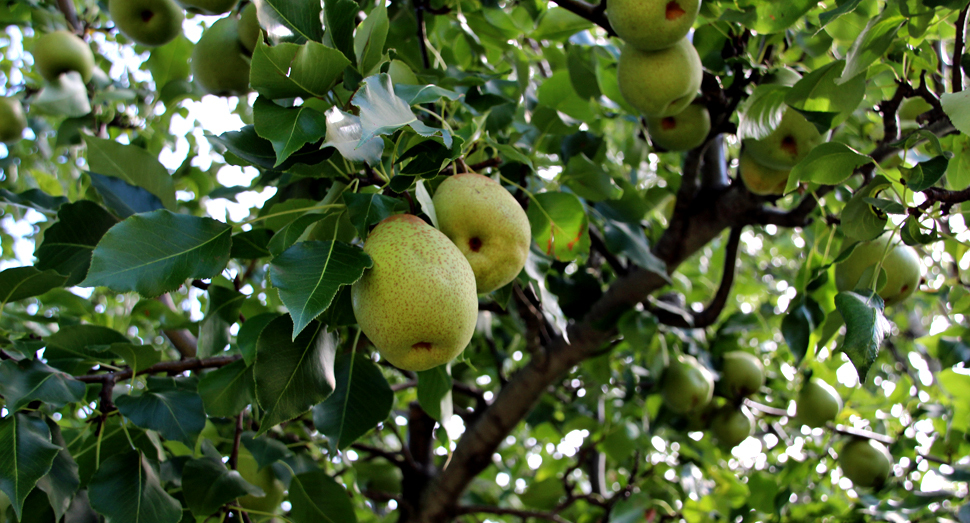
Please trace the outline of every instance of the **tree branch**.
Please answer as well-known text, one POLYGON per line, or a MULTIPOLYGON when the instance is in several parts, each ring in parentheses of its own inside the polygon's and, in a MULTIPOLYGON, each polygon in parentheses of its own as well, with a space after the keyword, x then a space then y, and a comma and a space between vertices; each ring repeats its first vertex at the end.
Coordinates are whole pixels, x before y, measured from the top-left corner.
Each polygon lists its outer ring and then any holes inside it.
POLYGON ((57 0, 58 9, 63 13, 70 29, 74 33, 79 34, 80 24, 75 7, 72 0, 57 0))
POLYGON ((592 5, 580 0, 552 0, 561 7, 582 17, 605 29, 609 36, 617 36, 610 24, 605 14, 606 6, 605 0, 601 3, 597 5, 592 5))
POLYGON ((968 12, 970 4, 961 10, 955 23, 956 34, 953 55, 953 63, 951 73, 951 80, 952 92, 955 93, 962 91, 963 80, 962 63, 962 55, 964 51, 968 12))
POLYGON ((485 513, 499 515, 510 515, 522 518, 536 518, 559 523, 570 523, 569 521, 556 514, 545 512, 487 506, 474 505, 466 506, 456 507, 456 515, 464 514, 485 513))
POLYGON ((86 383, 103 383, 121 381, 128 379, 135 375, 167 373, 172 373, 176 374, 188 371, 222 367, 241 359, 241 355, 231 355, 227 356, 220 356, 204 359, 194 359, 162 362, 135 373, 131 368, 118 371, 105 373, 74 376, 76 380, 86 383))

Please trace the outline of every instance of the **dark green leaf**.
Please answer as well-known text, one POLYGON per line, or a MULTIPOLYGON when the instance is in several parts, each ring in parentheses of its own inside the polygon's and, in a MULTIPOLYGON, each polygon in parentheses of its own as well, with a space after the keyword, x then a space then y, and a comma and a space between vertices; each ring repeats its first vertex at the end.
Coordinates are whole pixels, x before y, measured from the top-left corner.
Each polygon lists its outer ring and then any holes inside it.
POLYGON ((882 190, 890 186, 890 182, 884 176, 877 176, 865 186, 860 188, 844 208, 842 214, 842 223, 845 234, 851 238, 861 241, 872 240, 883 232, 888 221, 886 216, 875 212, 865 199, 875 197, 882 190))
POLYGON ((237 343, 239 347, 247 366, 251 365, 255 362, 256 356, 257 340, 263 329, 273 320, 282 315, 275 313, 264 313, 250 318, 241 326, 237 336, 237 343))
POLYGON ((199 383, 199 393, 202 399, 207 415, 215 417, 231 417, 236 415, 249 405, 255 401, 253 372, 253 368, 247 365, 245 361, 239 360, 223 367, 207 373, 202 377, 199 383))
POLYGON ((34 252, 37 259, 36 267, 41 270, 51 269, 69 276, 64 286, 73 286, 82 281, 87 273, 90 264, 92 251, 103 236, 118 221, 96 203, 85 200, 63 205, 59 210, 56 222, 45 231, 43 241, 34 252))
POLYGON ((325 42, 329 41, 333 47, 342 52, 352 65, 357 62, 354 50, 354 31, 356 27, 356 17, 359 10, 358 4, 353 0, 332 0, 324 3, 325 27, 326 27, 325 42))
MULTIPOLYGON (((271 142, 262 138, 257 135, 253 126, 249 125, 237 131, 223 133, 221 136, 206 135, 209 140, 224 147, 235 156, 258 167, 270 169, 276 165, 276 154, 271 142)), ((281 169, 288 169, 299 163, 314 165, 323 161, 333 155, 332 149, 323 150, 313 144, 309 144, 293 155, 276 168, 281 169)))
POLYGON ((445 364, 425 371, 418 372, 417 398, 421 406, 429 416, 441 422, 445 421, 453 414, 452 387, 453 381, 449 366, 445 364))
POLYGON ((8 303, 44 294, 52 289, 63 286, 67 280, 67 276, 63 276, 53 269, 41 271, 32 266, 8 268, 0 273, 0 307, 8 303))
POLYGON ((901 204, 895 201, 878 198, 871 198, 867 197, 862 200, 875 208, 880 210, 887 214, 903 215, 908 213, 907 208, 901 204))
POLYGON ((79 286, 106 286, 118 292, 136 291, 148 298, 176 289, 189 278, 210 278, 219 274, 228 263, 231 241, 231 227, 216 220, 172 213, 166 210, 160 210, 148 214, 131 216, 108 231, 95 249, 87 278, 79 286))
POLYGON ((158 198, 169 210, 175 206, 175 192, 173 178, 159 162, 156 156, 137 146, 123 144, 90 136, 84 136, 87 152, 88 167, 91 171, 104 175, 118 178, 132 185, 143 188, 158 198))
POLYGON ((453 101, 458 100, 462 95, 454 91, 450 90, 434 85, 421 85, 399 84, 394 86, 394 93, 405 101, 410 106, 436 102, 444 98, 453 101))
POLYGON ((280 460, 292 457, 294 455, 285 444, 278 440, 267 437, 254 438, 252 432, 243 434, 241 440, 242 444, 250 451, 257 463, 260 469, 267 467, 280 460))
POLYGON ((897 31, 901 28, 905 21, 904 17, 890 9, 886 9, 878 16, 870 20, 866 27, 853 44, 848 53, 845 68, 838 82, 840 85, 851 81, 859 75, 867 70, 869 66, 882 56, 889 48, 895 40, 897 31))
POLYGON ((151 389, 138 396, 123 395, 116 398, 115 402, 119 412, 137 426, 157 431, 166 439, 180 441, 191 447, 194 445, 195 440, 204 427, 206 418, 202 400, 198 393, 185 390, 159 390, 151 389))
POLYGON ((162 353, 150 345, 139 345, 128 343, 114 343, 109 346, 109 350, 123 359, 127 365, 137 372, 145 369, 161 361, 162 353))
POLYGON ((46 493, 54 513, 56 520, 60 520, 69 509, 78 490, 80 483, 78 472, 78 466, 71 455, 61 434, 59 426, 53 420, 48 420, 47 424, 50 431, 52 443, 61 447, 52 464, 49 473, 38 481, 37 487, 46 493))
POLYGON ((288 249, 303 237, 308 227, 328 217, 328 214, 309 213, 303 215, 282 227, 273 237, 267 246, 272 255, 278 256, 288 249))
POLYGON ((113 361, 117 356, 105 349, 116 343, 131 343, 128 339, 120 333, 106 327, 91 325, 67 325, 61 327, 58 332, 46 337, 47 348, 44 355, 48 364, 70 373, 84 373, 85 368, 97 363, 113 361))
POLYGON ((31 402, 37 400, 59 407, 82 400, 85 392, 85 385, 63 372, 58 371, 37 360, 24 359, 19 361, 8 360, 0 362, 0 392, 5 399, 5 406, 12 411, 17 411, 25 407, 31 402))
POLYGON ((843 2, 834 9, 821 13, 819 17, 820 26, 823 27, 833 20, 844 14, 851 12, 861 3, 861 0, 848 0, 843 2))
POLYGON ((219 460, 207 457, 193 459, 185 464, 182 475, 182 488, 188 507, 196 517, 208 516, 216 512, 224 505, 243 495, 265 496, 265 492, 260 488, 249 483, 236 470, 230 470, 219 460))
POLYGON ((376 68, 382 61, 389 25, 387 10, 385 4, 378 4, 376 8, 369 12, 367 18, 357 27, 354 38, 354 50, 357 60, 358 70, 362 76, 366 77, 374 74, 376 68))
POLYGON ((350 63, 341 52, 316 42, 308 42, 304 44, 283 43, 270 47, 259 41, 255 49, 251 63, 250 81, 252 88, 268 99, 326 97, 328 92, 338 81, 344 69, 350 63))
POLYGON ((590 201, 612 200, 621 197, 623 191, 614 181, 608 172, 598 163, 591 160, 583 153, 571 156, 561 177, 562 182, 580 197, 590 201))
POLYGON ((589 250, 588 221, 585 209, 579 199, 573 194, 558 192, 546 192, 535 195, 535 199, 530 203, 527 212, 531 227, 532 238, 543 252, 561 261, 570 261, 585 257, 589 250))
POLYGON ((434 140, 426 140, 410 148, 397 159, 396 164, 411 160, 400 172, 404 175, 419 176, 430 178, 437 176, 447 163, 455 159, 451 149, 434 140))
POLYGON ((319 470, 295 475, 289 485, 289 500, 292 505, 290 516, 296 523, 355 523, 357 519, 354 509, 346 490, 323 471, 319 470))
POLYGON ((94 172, 87 172, 92 186, 101 197, 104 204, 118 216, 123 219, 135 214, 149 212, 164 208, 164 206, 158 197, 142 188, 128 183, 123 179, 110 176, 104 176, 94 172))
POLYGON ((634 263, 640 267, 658 275, 669 281, 666 264, 651 252, 648 241, 642 227, 634 226, 624 222, 613 222, 607 221, 604 227, 604 240, 610 252, 624 254, 634 263))
POLYGON ((781 332, 795 359, 796 363, 800 363, 807 353, 811 335, 821 324, 824 319, 824 313, 816 301, 809 297, 792 305, 782 321, 781 332))
POLYGON ((916 245, 926 245, 938 241, 940 237, 936 230, 937 224, 933 221, 933 229, 928 232, 924 232, 924 226, 920 224, 920 220, 914 216, 909 216, 904 223, 900 231, 900 239, 907 245, 913 246, 916 245))
POLYGON ((293 318, 294 328, 292 334, 293 340, 319 315, 327 309, 340 286, 354 284, 363 274, 364 270, 372 266, 372 261, 361 249, 342 242, 327 241, 325 242, 302 242, 292 247, 274 259, 270 266, 270 275, 274 286, 278 289, 280 297, 293 318))
POLYGON ((406 209, 408 205, 401 200, 374 193, 357 193, 345 192, 343 196, 351 222, 357 231, 360 238, 366 238, 371 226, 390 216, 406 209))
POLYGON ((105 517, 105 523, 179 523, 182 518, 182 509, 180 504, 162 488, 160 477, 155 465, 139 452, 129 451, 106 460, 100 467, 88 486, 88 494, 92 508, 105 517))
POLYGON ((0 490, 6 494, 12 504, 16 517, 20 518, 23 508, 24 500, 40 479, 48 473, 60 449, 52 443, 49 429, 43 420, 25 414, 13 413, 0 420, 0 490))
POLYGON ((249 259, 255 259, 270 256, 268 245, 274 234, 272 230, 264 228, 256 228, 232 236, 232 245, 230 255, 231 258, 249 259))
POLYGON ((202 358, 211 356, 222 352, 229 343, 230 337, 229 331, 231 326, 239 321, 239 311, 247 296, 229 288, 211 284, 207 291, 208 299, 207 310, 200 326, 198 338, 198 356, 202 358))
POLYGON ((884 303, 882 299, 874 293, 866 296, 850 291, 838 293, 835 298, 835 304, 846 325, 846 333, 841 350, 846 353, 858 372, 861 383, 865 383, 870 368, 878 355, 880 346, 885 336, 890 333, 891 325, 885 318, 883 314, 884 303))
POLYGON ((333 366, 337 342, 336 336, 326 332, 321 324, 312 321, 294 340, 292 336, 293 324, 290 316, 284 315, 275 319, 264 328, 257 342, 257 356, 254 369, 257 400, 265 413, 261 421, 259 435, 278 424, 298 416, 328 397, 335 388, 335 379, 333 366))
POLYGON ((275 167, 281 164, 292 154, 302 148, 305 144, 320 141, 326 134, 326 116, 321 112, 306 105, 287 108, 279 106, 263 97, 258 97, 254 105, 254 127, 258 135, 272 142, 277 157, 275 167))
POLYGON ((268 22, 261 20, 261 24, 268 25, 267 29, 276 32, 280 30, 276 25, 281 25, 295 35, 301 41, 310 40, 321 42, 324 34, 324 28, 321 22, 321 14, 322 8, 320 4, 315 2, 293 2, 289 0, 265 0, 260 8, 266 12, 260 15, 268 22))
POLYGON ((70 203, 68 199, 62 196, 52 196, 38 189, 30 189, 18 194, 13 193, 5 189, 0 189, 0 200, 23 208, 36 210, 48 213, 56 212, 63 204, 70 203))
POLYGON ((903 175, 907 187, 915 192, 920 192, 930 188, 940 180, 946 172, 950 160, 944 156, 938 156, 927 161, 918 163, 911 169, 901 167, 900 170, 903 175))
POLYGON ((366 355, 342 355, 335 360, 336 388, 331 396, 313 409, 313 421, 317 430, 327 437, 331 450, 342 450, 386 419, 393 405, 394 394, 380 370, 366 355))

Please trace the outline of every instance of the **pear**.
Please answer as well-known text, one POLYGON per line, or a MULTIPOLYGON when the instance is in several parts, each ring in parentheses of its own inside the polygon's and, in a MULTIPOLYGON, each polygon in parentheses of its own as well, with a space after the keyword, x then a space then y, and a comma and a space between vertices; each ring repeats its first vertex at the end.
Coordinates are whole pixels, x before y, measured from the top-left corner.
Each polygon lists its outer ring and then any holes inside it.
POLYGON ((26 118, 20 101, 14 98, 6 97, 0 97, 0 141, 5 143, 19 140, 27 124, 26 118))
POLYGON ((606 14, 611 26, 619 37, 627 44, 644 51, 657 50, 669 47, 687 35, 699 12, 700 0, 609 0, 606 14))
POLYGON ((757 162, 764 166, 777 170, 789 170, 804 158, 813 149, 825 140, 814 124, 810 123, 801 113, 789 107, 784 113, 778 127, 767 136, 761 139, 747 139, 743 141, 745 149, 757 162))
POLYGON ((239 96, 249 92, 249 84, 250 64, 245 54, 245 49, 240 40, 239 29, 239 21, 233 17, 226 17, 217 21, 205 31, 193 50, 191 58, 191 68, 194 80, 206 93, 218 96, 239 96))
POLYGON ((61 30, 45 34, 39 38, 35 44, 32 52, 37 69, 41 76, 49 82, 56 82, 61 74, 72 71, 78 72, 85 84, 91 79, 95 65, 94 56, 89 46, 81 39, 71 32, 61 30))
POLYGON ((251 3, 246 5, 241 12, 238 28, 238 32, 240 41, 247 51, 250 56, 253 52, 260 37, 260 27, 255 3, 251 3))
POLYGON ((835 266, 836 287, 840 291, 849 291, 861 288, 873 288, 873 278, 880 276, 875 271, 881 259, 881 267, 886 273, 886 281, 882 286, 876 288, 879 296, 883 298, 885 306, 896 305, 910 296, 918 287, 923 275, 923 269, 919 255, 915 249, 902 243, 887 248, 890 236, 885 235, 872 241, 860 243, 846 259, 835 266))
POLYGON ((892 474, 894 459, 892 455, 884 445, 878 441, 862 438, 854 438, 845 444, 839 454, 838 463, 844 475, 853 482, 853 486, 860 487, 881 488, 892 474))
POLYGON ((117 28, 126 36, 137 43, 148 46, 154 47, 163 45, 175 39, 181 32, 184 13, 181 7, 172 0, 108 0, 108 11, 117 28))
POLYGON ((791 169, 783 170, 775 169, 762 165, 749 153, 745 149, 740 156, 738 171, 743 182, 751 193, 759 195, 780 195, 784 193, 791 169))
POLYGON ((711 372, 693 357, 688 355, 680 355, 676 360, 671 362, 664 372, 661 383, 661 393, 664 404, 673 412, 683 414, 701 410, 710 403, 713 397, 714 380, 711 372))
POLYGON ((764 383, 765 379, 763 362, 753 354, 743 351, 731 351, 724 354, 721 374, 720 385, 729 398, 742 398, 758 391, 764 383))
POLYGON ((683 38, 668 48, 655 51, 641 51, 630 45, 625 45, 621 52, 617 68, 619 90, 627 102, 647 117, 663 117, 676 115, 690 105, 701 85, 703 73, 703 66, 697 51, 687 39, 683 38))
POLYGON ((811 427, 821 427, 838 416, 843 406, 842 399, 834 388, 823 380, 813 378, 803 384, 796 401, 796 414, 798 421, 811 427))
POLYGON ((711 124, 709 112, 705 106, 697 104, 692 104, 676 115, 661 117, 651 117, 647 119, 647 125, 651 141, 656 147, 660 147, 669 151, 686 151, 701 145, 711 130, 711 124))
POLYGON ((720 444, 727 448, 733 448, 752 435, 754 428, 754 419, 749 410, 742 405, 739 409, 732 405, 726 404, 716 411, 710 422, 710 429, 720 444))
POLYGON ((352 306, 360 328, 387 361, 404 370, 417 371, 426 370, 449 362, 462 352, 471 339, 477 321, 478 305, 474 272, 462 253, 444 234, 413 215, 404 214, 387 217, 373 229, 365 241, 364 250, 372 259, 373 265, 351 289, 352 306))
POLYGON ((440 184, 433 198, 439 228, 458 248, 467 259, 474 273, 479 294, 489 293, 513 281, 524 266, 527 258, 531 241, 531 228, 526 214, 512 195, 501 185, 488 177, 472 173, 453 175, 440 184))

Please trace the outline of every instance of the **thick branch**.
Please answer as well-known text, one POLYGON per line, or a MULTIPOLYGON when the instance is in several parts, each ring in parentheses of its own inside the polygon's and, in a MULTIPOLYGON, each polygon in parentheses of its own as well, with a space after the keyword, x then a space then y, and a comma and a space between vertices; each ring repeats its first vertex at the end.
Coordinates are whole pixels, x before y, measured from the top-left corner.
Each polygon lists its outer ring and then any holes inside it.
POLYGON ((970 9, 970 4, 961 10, 955 23, 956 35, 953 56, 953 64, 951 72, 952 78, 951 77, 952 92, 955 93, 962 91, 962 79, 963 75, 962 68, 962 55, 964 51, 968 12, 970 9))
POLYGON ((72 32, 77 33, 79 32, 80 25, 76 10, 72 0, 57 0, 58 9, 63 13, 68 24, 72 32))

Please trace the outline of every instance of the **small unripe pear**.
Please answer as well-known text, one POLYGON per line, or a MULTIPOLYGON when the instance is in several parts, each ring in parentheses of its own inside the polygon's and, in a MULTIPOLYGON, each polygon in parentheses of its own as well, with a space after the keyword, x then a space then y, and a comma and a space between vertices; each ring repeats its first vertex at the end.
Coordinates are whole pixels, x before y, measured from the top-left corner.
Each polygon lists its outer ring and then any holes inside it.
POLYGON ((360 328, 386 360, 401 369, 415 371, 426 370, 449 362, 462 352, 472 338, 477 320, 478 306, 474 274, 467 260, 447 236, 415 216, 406 214, 387 217, 372 230, 365 242, 364 250, 372 259, 373 265, 351 289, 352 306, 360 328))
POLYGON ((172 0, 108 0, 108 11, 117 28, 126 36, 139 44, 154 47, 163 45, 171 41, 181 34, 184 15, 182 8, 172 0))
POLYGON ((0 142, 13 142, 20 139, 27 124, 26 118, 20 101, 16 99, 8 97, 0 97, 0 142))
POLYGON ((875 270, 881 259, 881 267, 886 273, 886 280, 884 286, 875 289, 883 299, 886 306, 896 305, 912 295, 918 287, 922 278, 923 270, 919 255, 915 249, 904 244, 899 244, 886 248, 891 235, 884 235, 876 239, 858 244, 848 258, 836 265, 835 272, 836 287, 840 291, 848 291, 860 288, 873 288, 873 279, 880 275, 875 270))
POLYGON ((833 387, 824 381, 812 377, 808 382, 804 383, 796 401, 796 419, 804 424, 814 428, 824 426, 827 422, 832 421, 837 417, 843 406, 841 397, 833 387))
POLYGON ((191 58, 191 68, 194 80, 206 93, 218 96, 239 96, 249 92, 250 63, 244 53, 245 49, 240 41, 239 22, 235 17, 227 17, 217 21, 205 31, 193 50, 191 58))
POLYGON ((713 397, 714 380, 711 372, 693 357, 688 355, 680 355, 677 360, 671 362, 664 372, 661 383, 661 392, 664 403, 672 412, 683 414, 699 410, 709 404, 713 397))
POLYGON ((746 407, 737 408, 732 405, 725 405, 715 412, 710 422, 710 429, 721 445, 728 448, 733 448, 749 437, 754 431, 754 419, 746 407))
POLYGON ((839 455, 838 462, 843 474, 858 487, 866 487, 879 488, 883 486, 892 472, 894 458, 883 444, 874 440, 863 438, 855 438, 844 445, 839 455))
POLYGON ((240 42, 251 55, 254 50, 259 39, 261 30, 257 14, 257 8, 255 3, 251 3, 246 5, 241 12, 238 28, 240 42))
POLYGON ((760 359, 752 354, 742 351, 732 351, 724 354, 720 380, 722 388, 730 398, 741 398, 758 391, 764 383, 764 366, 760 359))
POLYGON ((41 76, 49 82, 55 82, 61 74, 72 71, 78 72, 85 84, 91 79, 95 65, 93 53, 87 43, 72 33, 64 30, 60 30, 45 34, 39 38, 35 44, 32 52, 37 69, 41 76))
POLYGON ((745 186, 751 193, 759 195, 780 195, 784 193, 791 170, 780 170, 767 167, 759 163, 746 150, 740 154, 738 172, 745 186))

